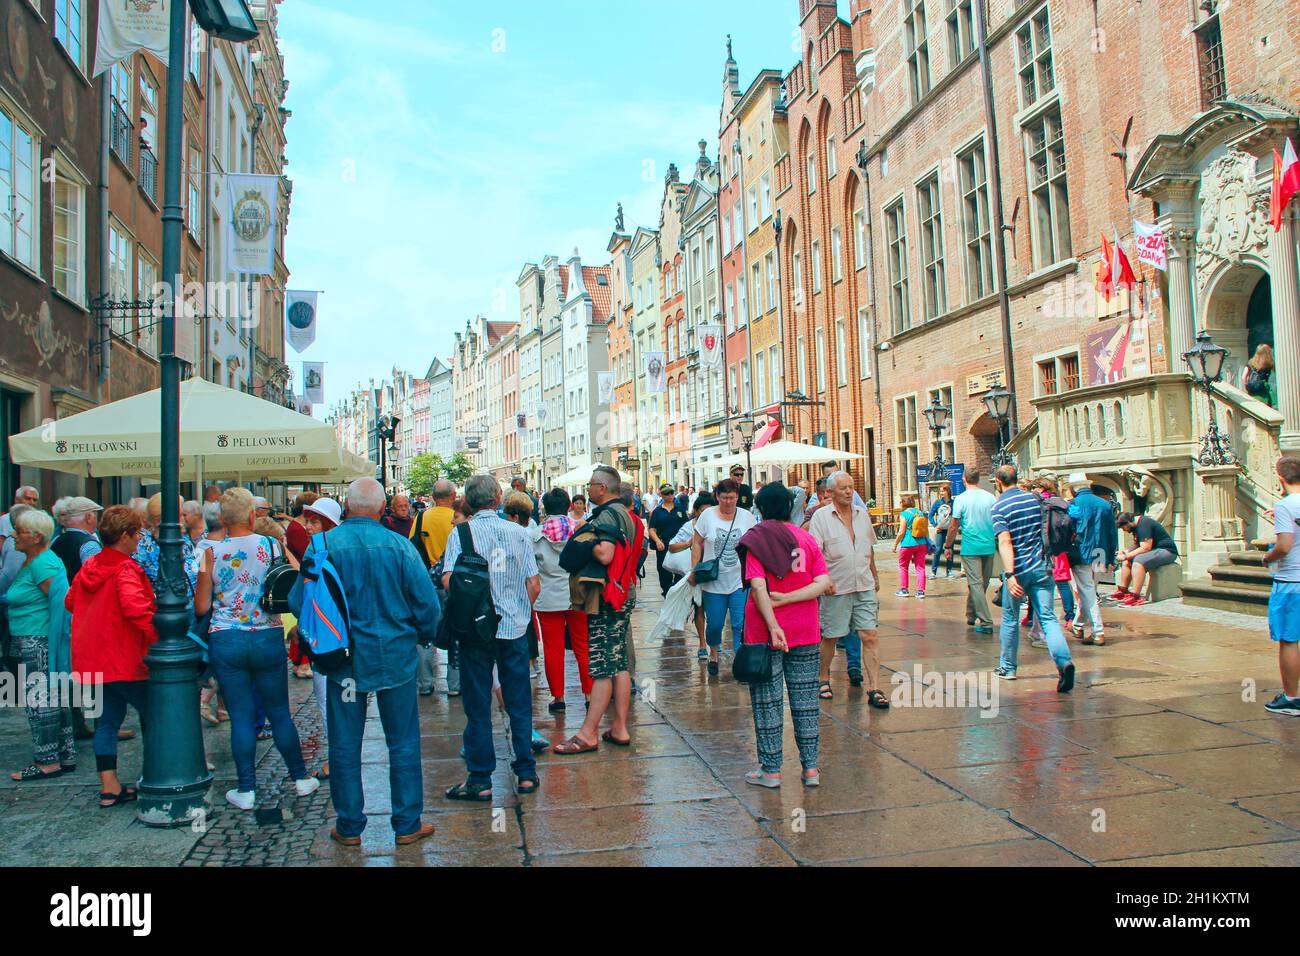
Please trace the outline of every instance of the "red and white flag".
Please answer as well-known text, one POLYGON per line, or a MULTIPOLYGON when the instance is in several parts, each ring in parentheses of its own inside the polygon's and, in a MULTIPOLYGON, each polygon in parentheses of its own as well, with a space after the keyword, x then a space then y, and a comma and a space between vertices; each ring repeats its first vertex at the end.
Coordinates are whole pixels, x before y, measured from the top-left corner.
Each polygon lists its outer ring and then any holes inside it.
POLYGON ((1114 244, 1103 234, 1101 235, 1102 251, 1102 260, 1099 264, 1096 275, 1096 288, 1108 302, 1119 288, 1135 288, 1136 278, 1118 237, 1117 230, 1113 230, 1114 244))
POLYGON ((1284 212, 1294 195, 1300 191, 1300 163, 1289 136, 1286 141, 1283 154, 1279 154, 1277 150, 1273 149, 1273 176, 1270 200, 1270 221, 1276 232, 1280 230, 1284 212))

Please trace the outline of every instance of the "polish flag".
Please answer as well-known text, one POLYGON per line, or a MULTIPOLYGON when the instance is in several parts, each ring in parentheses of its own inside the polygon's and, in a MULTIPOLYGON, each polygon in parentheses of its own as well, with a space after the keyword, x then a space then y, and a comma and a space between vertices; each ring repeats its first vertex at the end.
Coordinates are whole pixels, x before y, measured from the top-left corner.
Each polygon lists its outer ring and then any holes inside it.
POLYGON ((1099 264, 1096 275, 1096 288, 1108 302, 1119 288, 1135 288, 1136 278, 1118 237, 1117 230, 1113 230, 1114 240, 1113 244, 1104 234, 1101 235, 1102 253, 1102 260, 1099 264))
POLYGON ((1286 141, 1283 154, 1279 154, 1277 150, 1273 149, 1273 176, 1270 200, 1270 220, 1276 232, 1280 230, 1283 214, 1294 195, 1300 191, 1300 163, 1289 136, 1286 141))

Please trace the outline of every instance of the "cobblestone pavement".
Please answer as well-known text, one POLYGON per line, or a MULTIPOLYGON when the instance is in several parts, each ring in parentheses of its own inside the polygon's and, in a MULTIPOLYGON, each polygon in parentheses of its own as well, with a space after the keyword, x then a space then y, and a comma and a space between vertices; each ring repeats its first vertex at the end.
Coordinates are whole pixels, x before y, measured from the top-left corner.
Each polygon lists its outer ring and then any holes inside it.
MULTIPOLYGON (((895 598, 896 573, 882 554, 881 652, 886 690, 907 698, 885 712, 871 710, 847 680, 841 655, 833 671, 834 700, 823 704, 820 789, 803 789, 787 713, 785 781, 779 790, 747 786, 742 774, 756 764, 748 692, 729 677, 709 678, 695 655, 695 635, 646 642, 659 602, 652 571, 633 625, 641 696, 632 707, 633 745, 575 757, 540 757, 541 792, 522 798, 513 792, 503 717, 496 715, 499 766, 492 805, 450 803, 441 792, 463 778, 460 702, 441 694, 421 699, 426 814, 439 828, 432 840, 397 850, 388 821, 388 778, 382 731, 372 711, 362 760, 370 820, 360 849, 341 848, 327 838, 331 819, 327 787, 305 799, 287 792, 283 761, 269 744, 259 745, 259 796, 284 808, 287 821, 259 827, 253 814, 224 809, 223 793, 234 783, 226 726, 205 728, 210 757, 217 765, 206 832, 150 830, 135 822, 128 808, 99 811, 88 743, 74 775, 30 785, 0 781, 0 864, 315 865, 581 865, 885 863, 893 865, 1300 864, 1300 720, 1270 716, 1261 706, 1278 688, 1274 650, 1261 619, 1245 628, 1152 609, 1106 609, 1108 647, 1073 646, 1080 679, 1072 695, 1057 695, 1053 663, 1024 634, 1019 681, 978 685, 997 694, 996 707, 945 706, 937 689, 950 673, 985 672, 997 661, 997 636, 976 635, 964 626, 962 579, 933 579, 926 601, 895 598)), ((536 694, 535 724, 553 743, 571 734, 583 717, 575 667, 570 664, 567 715, 548 715, 544 688, 536 694)), ((310 768, 323 760, 322 733, 309 682, 290 679, 291 693, 310 768)), ((29 749, 22 711, 0 712, 0 750, 11 770, 25 765, 29 749)), ((124 778, 139 771, 139 740, 122 745, 124 778)))

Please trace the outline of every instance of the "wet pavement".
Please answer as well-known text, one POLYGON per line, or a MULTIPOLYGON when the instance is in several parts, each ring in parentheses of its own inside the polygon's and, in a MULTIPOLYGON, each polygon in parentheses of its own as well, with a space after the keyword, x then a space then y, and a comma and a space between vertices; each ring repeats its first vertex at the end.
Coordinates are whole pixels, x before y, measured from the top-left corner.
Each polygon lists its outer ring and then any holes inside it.
MULTIPOLYGON (((732 681, 725 660, 720 678, 707 677, 694 634, 646 642, 660 600, 652 580, 633 619, 638 697, 631 710, 633 745, 574 757, 540 756, 541 791, 520 797, 513 792, 504 717, 495 713, 498 767, 492 804, 450 803, 442 791, 465 776, 458 752, 463 721, 460 703, 442 693, 421 699, 426 814, 439 831, 423 844, 397 849, 388 820, 388 770, 381 728, 372 710, 363 757, 370 822, 360 848, 343 848, 327 838, 332 819, 326 789, 308 798, 283 797, 289 820, 260 828, 250 814, 220 809, 221 796, 232 783, 227 727, 206 728, 218 805, 199 832, 147 830, 122 809, 99 811, 88 744, 76 775, 35 784, 0 783, 0 865, 54 863, 196 865, 779 865, 863 863, 893 865, 1297 865, 1300 855, 1300 719, 1270 716, 1262 706, 1278 689, 1275 651, 1264 628, 1143 610, 1106 609, 1107 647, 1072 644, 1079 677, 1073 694, 1057 695, 1053 663, 1023 632, 1018 681, 1006 683, 988 677, 998 655, 997 635, 977 635, 964 625, 964 581, 934 579, 925 600, 895 598, 896 573, 882 553, 881 678, 897 704, 886 712, 867 707, 861 688, 850 688, 840 655, 831 674, 836 697, 822 706, 820 789, 803 788, 787 710, 784 783, 778 790, 746 785, 743 773, 756 765, 748 690, 732 681)), ((550 715, 544 686, 536 693, 535 725, 554 743, 572 734, 584 716, 575 666, 570 661, 567 714, 550 715)), ((322 736, 309 682, 290 680, 310 767, 323 760, 322 736)), ((13 770, 26 764, 26 726, 21 713, 0 712, 0 752, 13 770)), ((269 744, 262 744, 258 785, 266 795, 284 791, 284 765, 269 744)), ((139 768, 139 743, 123 744, 123 770, 139 768)))

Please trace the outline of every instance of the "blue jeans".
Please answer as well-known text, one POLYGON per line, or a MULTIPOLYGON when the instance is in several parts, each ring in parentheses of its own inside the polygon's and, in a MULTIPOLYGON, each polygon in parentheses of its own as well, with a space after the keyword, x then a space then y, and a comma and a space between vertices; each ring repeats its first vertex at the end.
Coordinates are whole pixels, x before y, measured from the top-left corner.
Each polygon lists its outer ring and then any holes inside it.
MULTIPOLYGON (((1071 586, 1069 581, 1055 581, 1055 588, 1060 595, 1063 608, 1063 619, 1068 622, 1073 620, 1075 616, 1075 603, 1071 586)), ((1035 613, 1032 604, 1028 609, 1031 621, 1035 613)))
POLYGON ((1042 568, 1016 577, 1026 594, 1022 599, 1014 597, 1004 580, 1002 595, 1002 619, 1000 629, 1001 657, 1000 664, 1011 671, 1016 671, 1020 636, 1019 621, 1021 602, 1028 600, 1039 619, 1049 651, 1059 670, 1071 663, 1071 655, 1061 626, 1054 613, 1054 584, 1049 568, 1042 568))
POLYGON ((210 658, 230 715, 232 754, 236 764, 239 791, 255 790, 256 774, 255 766, 258 699, 270 720, 275 744, 285 761, 292 780, 306 779, 307 775, 298 735, 289 710, 286 654, 283 628, 213 630, 210 635, 210 658))
POLYGON ((862 672, 862 645, 857 633, 854 631, 838 639, 837 646, 845 651, 847 671, 851 672, 855 671, 862 672))
POLYGON ((702 605, 706 619, 706 643, 711 647, 719 647, 722 642, 722 632, 724 623, 729 613, 734 645, 737 649, 743 642, 744 623, 747 592, 742 586, 729 594, 702 591, 702 605))
MULTIPOLYGON (((391 823, 396 836, 409 834, 420 830, 423 807, 423 789, 418 702, 415 680, 374 693, 387 747, 392 811, 391 823)), ((331 679, 327 681, 327 728, 330 762, 330 791, 337 818, 336 828, 341 836, 359 836, 366 826, 361 768, 361 756, 369 693, 349 692, 345 700, 343 685, 331 679)))
MULTIPOLYGON (((944 552, 947 530, 936 530, 934 548, 932 555, 931 576, 936 576, 944 552)), ((949 555, 946 560, 946 574, 951 575, 954 569, 955 555, 949 555)))
POLYGON ((92 747, 95 754, 97 771, 102 772, 117 769, 118 733, 125 718, 128 704, 134 708, 140 716, 142 729, 147 731, 148 680, 135 681, 114 681, 104 683, 99 691, 102 697, 102 711, 96 721, 92 747))
POLYGON ((536 777, 536 762, 532 749, 532 695, 528 641, 521 635, 517 640, 494 639, 489 651, 467 644, 460 645, 460 670, 463 706, 467 720, 463 737, 470 788, 486 789, 497 766, 493 742, 492 693, 492 668, 497 667, 501 691, 509 719, 513 753, 512 770, 520 778, 536 777))

